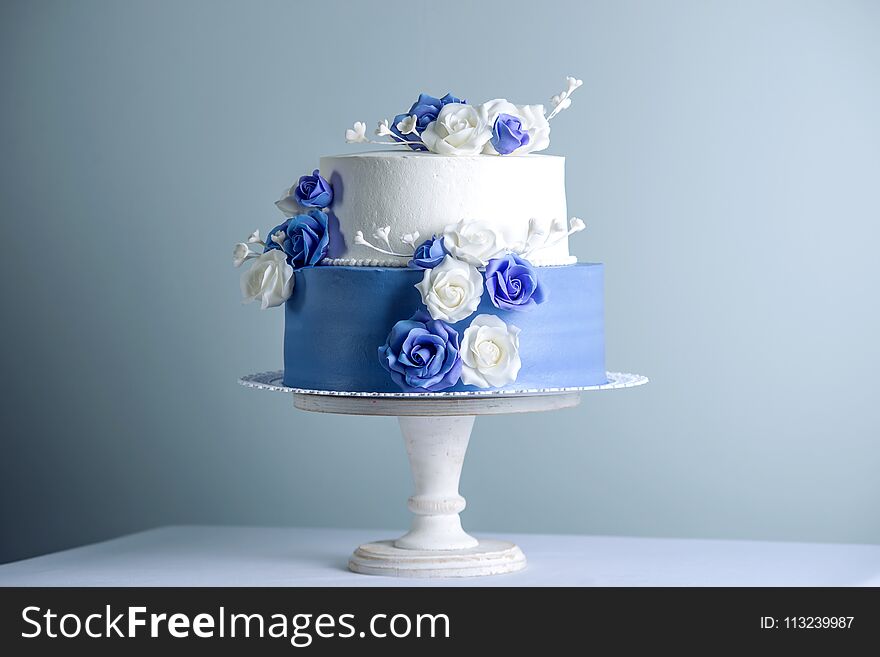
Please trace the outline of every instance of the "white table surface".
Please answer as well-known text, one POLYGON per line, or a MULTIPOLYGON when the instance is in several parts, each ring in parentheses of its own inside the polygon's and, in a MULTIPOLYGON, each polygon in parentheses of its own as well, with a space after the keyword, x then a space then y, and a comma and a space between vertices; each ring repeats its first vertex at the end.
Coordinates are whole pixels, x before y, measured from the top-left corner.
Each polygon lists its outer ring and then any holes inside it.
POLYGON ((546 535, 484 535, 513 540, 525 551, 529 566, 522 572, 491 577, 433 580, 365 576, 348 572, 346 565, 350 553, 360 543, 394 537, 402 532, 340 529, 173 526, 146 531, 103 542, 0 566, 0 586, 464 586, 747 586, 880 586, 880 545, 820 544, 742 541, 546 535))

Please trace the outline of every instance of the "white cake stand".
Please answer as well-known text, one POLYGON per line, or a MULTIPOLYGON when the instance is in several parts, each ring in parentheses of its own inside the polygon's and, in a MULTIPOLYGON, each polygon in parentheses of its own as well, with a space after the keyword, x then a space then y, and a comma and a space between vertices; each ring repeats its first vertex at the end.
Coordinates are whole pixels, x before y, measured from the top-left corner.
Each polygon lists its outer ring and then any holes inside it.
POLYGON ((292 393, 295 407, 307 411, 338 414, 397 417, 410 461, 415 491, 408 501, 408 508, 414 515, 410 531, 400 538, 364 544, 356 549, 349 561, 349 569, 362 574, 414 577, 464 577, 508 573, 523 569, 527 563, 523 552, 513 543, 496 540, 477 540, 462 529, 459 514, 467 504, 458 491, 460 475, 475 416, 559 410, 579 405, 581 392, 634 387, 649 382, 643 375, 607 372, 608 383, 591 387, 541 389, 512 392, 479 391, 458 393, 360 393, 310 390, 286 387, 282 382, 282 371, 246 375, 239 380, 242 385, 256 389, 292 393))

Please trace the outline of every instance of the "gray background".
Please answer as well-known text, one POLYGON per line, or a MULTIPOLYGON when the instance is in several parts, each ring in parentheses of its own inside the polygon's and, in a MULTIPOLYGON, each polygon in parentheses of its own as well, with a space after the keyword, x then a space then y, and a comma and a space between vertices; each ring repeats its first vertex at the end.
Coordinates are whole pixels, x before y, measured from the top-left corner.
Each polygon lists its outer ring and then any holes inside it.
POLYGON ((372 121, 405 110, 420 91, 458 94, 476 101, 503 95, 519 102, 546 102, 569 73, 585 79, 571 109, 554 121, 552 153, 567 155, 568 206, 589 225, 572 243, 578 257, 607 263, 608 366, 648 374, 653 382, 644 389, 587 395, 577 411, 479 420, 463 476, 466 527, 479 530, 862 542, 880 542, 880 383, 880 316, 877 299, 880 227, 880 2, 802 2, 330 2, 5 2, 0 13, 3 356, 0 560, 11 560, 170 522, 403 528, 410 484, 404 451, 393 419, 328 417, 295 412, 288 398, 239 388, 237 375, 281 367, 282 313, 241 306, 230 248, 257 226, 265 230, 278 219, 272 201, 324 154, 350 151, 342 132, 355 120, 372 121))

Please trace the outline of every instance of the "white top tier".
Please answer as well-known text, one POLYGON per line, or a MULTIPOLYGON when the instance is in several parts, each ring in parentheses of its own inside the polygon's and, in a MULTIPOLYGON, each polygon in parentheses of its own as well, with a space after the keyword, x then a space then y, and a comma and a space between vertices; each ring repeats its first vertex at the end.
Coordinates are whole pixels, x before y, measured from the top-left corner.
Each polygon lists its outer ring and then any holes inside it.
MULTIPOLYGON (((331 257, 355 262, 381 260, 390 264, 405 265, 409 258, 384 256, 365 246, 354 244, 354 235, 359 229, 369 241, 376 228, 389 226, 391 246, 399 254, 413 251, 400 241, 401 236, 419 231, 420 241, 442 233, 444 228, 463 219, 478 219, 497 227, 509 244, 525 240, 531 218, 546 222, 567 219, 564 173, 565 157, 533 154, 518 156, 445 156, 428 153, 402 152, 368 152, 358 154, 324 157, 320 161, 320 173, 333 187, 334 199, 331 211, 338 219, 344 242, 343 248, 334 248, 331 257)), ((536 265, 569 264, 576 260, 569 255, 567 238, 533 253, 529 259, 536 265)))

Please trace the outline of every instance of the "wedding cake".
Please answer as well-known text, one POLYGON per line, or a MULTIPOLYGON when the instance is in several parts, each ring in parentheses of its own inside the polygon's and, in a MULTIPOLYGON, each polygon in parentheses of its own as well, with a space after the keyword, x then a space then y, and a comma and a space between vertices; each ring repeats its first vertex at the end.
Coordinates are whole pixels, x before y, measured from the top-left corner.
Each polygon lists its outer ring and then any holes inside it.
POLYGON ((264 236, 258 231, 234 248, 234 265, 253 261, 240 280, 245 301, 259 301, 262 308, 284 306, 284 385, 297 389, 365 393, 445 393, 540 390, 585 387, 605 383, 602 264, 581 264, 569 253, 569 237, 585 227, 580 218, 567 219, 564 157, 537 154, 549 145, 550 121, 571 104, 570 96, 582 81, 567 77, 566 88, 551 99, 552 109, 548 115, 542 105, 516 105, 500 98, 475 106, 450 94, 439 98, 422 94, 407 112, 379 123, 376 140, 367 138, 365 123, 357 122, 345 135, 351 144, 383 144, 388 149, 320 158, 319 168, 302 178, 275 204, 285 217, 264 236))

